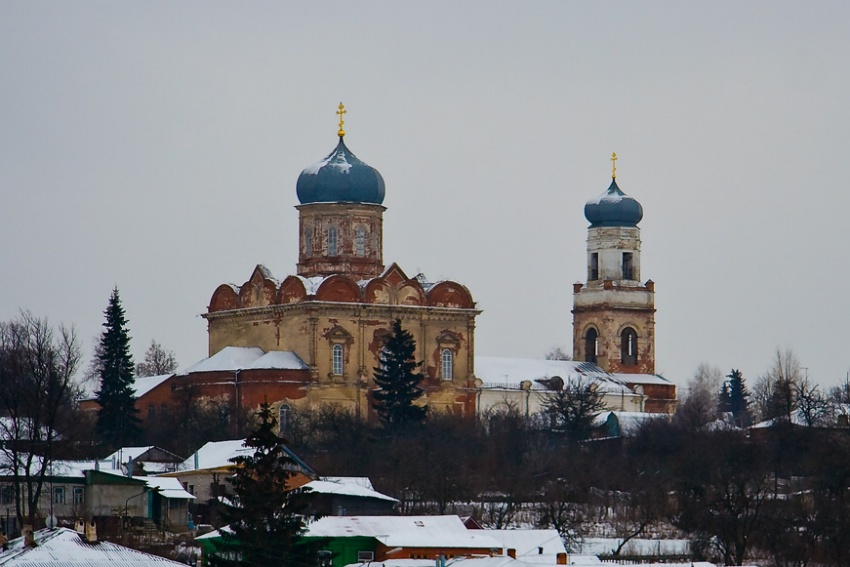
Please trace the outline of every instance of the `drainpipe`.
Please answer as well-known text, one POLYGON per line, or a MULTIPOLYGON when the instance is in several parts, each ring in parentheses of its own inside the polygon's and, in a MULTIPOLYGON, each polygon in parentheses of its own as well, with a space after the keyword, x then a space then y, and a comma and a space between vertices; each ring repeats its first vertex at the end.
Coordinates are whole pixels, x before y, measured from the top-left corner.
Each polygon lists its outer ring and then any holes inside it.
POLYGON ((242 435, 241 428, 241 421, 239 418, 241 411, 242 402, 241 397, 241 385, 239 380, 241 369, 235 369, 235 378, 234 382, 235 392, 236 415, 238 431, 238 435, 242 435))

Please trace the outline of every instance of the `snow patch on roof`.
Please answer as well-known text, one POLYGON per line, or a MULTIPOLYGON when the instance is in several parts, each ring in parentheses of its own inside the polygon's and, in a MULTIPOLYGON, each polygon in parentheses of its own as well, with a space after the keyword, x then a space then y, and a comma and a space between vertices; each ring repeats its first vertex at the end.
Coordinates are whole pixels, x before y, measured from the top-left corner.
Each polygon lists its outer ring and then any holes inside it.
POLYGON ((388 547, 417 547, 424 548, 439 547, 454 548, 501 549, 499 542, 486 535, 487 530, 467 530, 459 516, 339 516, 322 518, 308 525, 305 535, 312 537, 372 537, 388 547))
POLYGON ((504 549, 516 549, 516 560, 537 564, 557 565, 557 554, 566 553, 566 549, 560 536, 555 529, 506 529, 504 530, 486 530, 486 534, 499 542, 504 549))
POLYGON ((476 356, 474 361, 475 365, 475 375, 485 383, 485 388, 519 388, 523 381, 531 381, 533 390, 542 390, 549 389, 540 380, 548 380, 557 376, 568 382, 592 380, 598 383, 603 392, 630 393, 629 389, 597 366, 586 362, 538 359, 476 356))
POLYGON ((613 376, 619 380, 625 383, 661 385, 673 385, 673 383, 660 375, 654 374, 636 374, 614 373, 613 376))
POLYGON ((365 498, 372 498, 385 501, 398 502, 396 499, 378 492, 371 488, 366 488, 355 482, 346 482, 344 477, 337 477, 337 479, 332 481, 323 479, 309 482, 304 486, 315 493, 324 494, 333 494, 365 498))
POLYGON ((227 371, 232 371, 245 368, 265 354, 263 350, 257 347, 241 347, 229 346, 224 348, 210 357, 204 359, 190 366, 181 372, 181 376, 187 374, 194 372, 227 371))
POLYGON ((294 369, 299 370, 309 368, 304 362, 296 353, 289 351, 270 351, 251 364, 248 368, 253 369, 294 369))
POLYGON ((148 486, 156 490, 162 496, 168 499, 189 499, 194 500, 196 497, 184 489, 183 485, 177 477, 159 477, 151 476, 149 477, 134 477, 144 480, 148 486))
POLYGON ((131 387, 133 389, 134 393, 137 398, 142 396, 161 384, 174 375, 172 374, 161 375, 142 377, 136 377, 131 387))
POLYGON ((275 369, 286 370, 291 369, 300 370, 309 368, 296 353, 289 351, 271 351, 267 353, 257 347, 242 347, 228 346, 215 354, 192 365, 182 371, 181 375, 197 372, 230 371, 254 369, 275 369))
POLYGON ((35 566, 44 567, 64 567, 83 566, 87 567, 105 565, 120 567, 135 567, 164 566, 185 567, 184 564, 135 550, 105 541, 100 541, 95 544, 88 544, 76 531, 66 528, 37 530, 34 535, 37 546, 33 548, 26 548, 22 537, 11 540, 8 544, 8 550, 0 553, 0 565, 11 567, 35 566))
POLYGON ((204 445, 194 454, 187 459, 179 466, 179 470, 189 470, 214 469, 232 466, 230 459, 240 456, 247 456, 253 454, 254 449, 245 446, 245 439, 209 442, 204 445), (197 455, 197 468, 195 465, 195 455, 197 455))

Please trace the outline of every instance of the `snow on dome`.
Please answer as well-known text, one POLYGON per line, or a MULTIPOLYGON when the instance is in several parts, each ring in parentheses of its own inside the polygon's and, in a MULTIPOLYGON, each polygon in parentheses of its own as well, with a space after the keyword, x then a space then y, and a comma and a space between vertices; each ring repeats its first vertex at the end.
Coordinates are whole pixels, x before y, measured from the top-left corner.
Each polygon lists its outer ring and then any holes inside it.
POLYGON ((385 185, 381 174, 375 169, 357 158, 346 146, 341 136, 338 145, 326 158, 302 170, 296 183, 297 195, 301 204, 344 202, 350 202, 374 204, 382 204, 385 194, 385 185))
POLYGON ((639 202, 633 198, 624 194, 617 185, 616 179, 612 179, 611 184, 607 190, 597 197, 587 201, 584 211, 586 219, 591 223, 591 227, 617 226, 626 227, 636 227, 643 217, 643 211, 639 202))

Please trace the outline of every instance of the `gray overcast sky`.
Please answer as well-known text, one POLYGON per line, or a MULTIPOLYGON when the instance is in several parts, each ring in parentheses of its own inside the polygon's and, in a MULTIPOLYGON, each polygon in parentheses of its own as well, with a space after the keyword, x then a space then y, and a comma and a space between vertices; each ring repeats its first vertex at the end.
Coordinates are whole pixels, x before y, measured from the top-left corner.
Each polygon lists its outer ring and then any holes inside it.
POLYGON ((570 348, 572 283, 585 279, 585 202, 608 188, 611 151, 618 153, 618 184, 644 206, 642 276, 656 281, 657 370, 683 385, 701 361, 740 370, 752 381, 767 368, 777 346, 793 348, 812 379, 829 386, 843 379, 849 368, 847 282, 850 276, 846 247, 850 194, 842 182, 849 130, 850 3, 846 2, 258 2, 0 2, 0 227, 0 319, 8 320, 22 308, 76 327, 88 351, 99 332, 110 290, 117 284, 130 322, 134 354, 140 359, 152 337, 174 351, 183 367, 207 356, 206 325, 200 317, 218 283, 244 283, 257 263, 264 263, 279 280, 294 272, 297 258, 296 180, 300 170, 326 156, 336 144, 336 104, 347 104, 346 142, 357 156, 381 171, 387 185, 384 258, 407 271, 466 283, 483 311, 477 323, 476 354, 540 358, 553 345, 570 348))

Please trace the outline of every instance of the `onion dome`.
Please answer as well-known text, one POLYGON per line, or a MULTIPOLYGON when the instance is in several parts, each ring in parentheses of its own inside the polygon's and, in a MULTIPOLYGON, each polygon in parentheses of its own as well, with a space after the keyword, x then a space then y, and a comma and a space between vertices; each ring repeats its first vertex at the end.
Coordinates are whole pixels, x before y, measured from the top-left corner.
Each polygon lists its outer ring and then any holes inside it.
POLYGON ((617 156, 614 152, 611 159, 613 167, 611 184, 607 190, 597 197, 588 201, 585 206, 585 218, 591 223, 590 227, 636 227, 643 217, 642 207, 638 201, 626 195, 621 191, 616 182, 616 164, 617 156))
POLYGON ((302 170, 297 182, 297 195, 301 204, 328 202, 345 202, 382 204, 385 194, 385 185, 381 174, 375 169, 357 158, 344 144, 343 115, 347 112, 341 102, 337 113, 340 117, 339 128, 339 144, 324 160, 302 170))
POLYGON ((584 213, 587 220, 591 223, 590 227, 636 227, 643 217, 642 207, 638 201, 624 194, 617 185, 616 179, 612 179, 611 184, 607 190, 597 197, 588 201, 585 206, 584 213))

